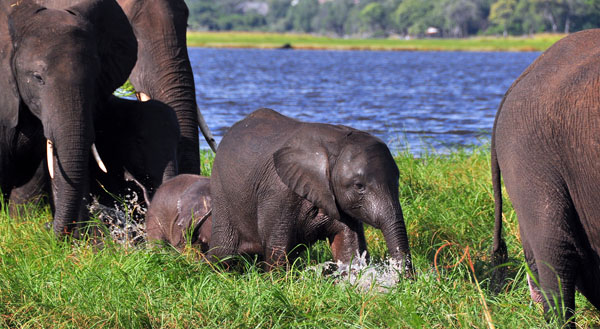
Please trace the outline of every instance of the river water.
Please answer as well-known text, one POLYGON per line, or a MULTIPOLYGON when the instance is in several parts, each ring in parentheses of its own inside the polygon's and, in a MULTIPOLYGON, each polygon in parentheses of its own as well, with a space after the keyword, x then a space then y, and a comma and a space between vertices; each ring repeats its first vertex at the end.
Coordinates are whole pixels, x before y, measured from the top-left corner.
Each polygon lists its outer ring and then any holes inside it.
MULTIPOLYGON (((261 107, 268 107, 300 120, 348 125, 372 133, 385 141, 393 152, 407 149, 416 154, 424 150, 445 153, 459 145, 466 146, 488 143, 497 107, 508 87, 539 54, 532 52, 423 52, 287 50, 229 49, 190 48, 189 53, 195 77, 198 105, 218 142, 228 128, 251 112, 261 107)), ((202 148, 208 147, 204 141, 202 148)))

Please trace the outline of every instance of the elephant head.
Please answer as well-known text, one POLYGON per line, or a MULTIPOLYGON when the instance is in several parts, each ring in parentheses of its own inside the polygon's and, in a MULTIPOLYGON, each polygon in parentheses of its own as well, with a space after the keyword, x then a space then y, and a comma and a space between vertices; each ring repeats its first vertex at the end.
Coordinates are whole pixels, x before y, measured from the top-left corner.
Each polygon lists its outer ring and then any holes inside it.
POLYGON ((82 2, 62 10, 47 8, 26 0, 13 0, 10 5, 3 6, 0 21, 0 39, 2 46, 0 57, 0 67, 4 71, 0 78, 0 107, 0 124, 8 129, 24 129, 26 112, 33 114, 41 124, 48 147, 48 167, 52 181, 52 188, 56 205, 54 217, 54 230, 57 235, 69 233, 80 219, 83 199, 89 184, 88 161, 94 140, 94 119, 97 106, 125 81, 136 61, 137 46, 134 34, 121 8, 113 0, 94 0, 82 2))
POLYGON ((186 173, 199 174, 200 163, 198 133, 198 125, 212 149, 216 151, 216 144, 210 133, 198 108, 196 101, 194 78, 188 55, 186 37, 188 10, 184 0, 118 0, 129 19, 138 41, 138 60, 130 76, 130 80, 138 92, 138 97, 143 101, 149 99, 156 99, 170 106, 175 110, 181 131, 181 136, 178 148, 179 173, 186 173))
MULTIPOLYGON (((138 42, 137 62, 129 78, 137 91, 139 100, 155 99, 172 107, 175 111, 181 131, 181 136, 178 148, 178 158, 179 172, 186 173, 199 174, 200 163, 198 133, 198 126, 210 146, 216 152, 216 143, 196 103, 195 87, 193 74, 188 55, 186 36, 188 9, 184 0, 117 0, 128 18, 133 29, 138 42)), ((34 0, 42 5, 54 8, 64 8, 86 0, 34 0)))
POLYGON ((326 212, 328 216, 334 219, 348 222, 348 226, 355 227, 363 222, 381 230, 392 258, 400 262, 408 274, 412 273, 412 267, 408 241, 402 210, 399 201, 398 191, 399 171, 393 158, 384 142, 370 134, 347 127, 316 124, 305 124, 313 127, 300 130, 302 135, 292 139, 288 146, 282 148, 274 154, 274 163, 277 174, 286 185, 297 194, 305 198, 326 212))

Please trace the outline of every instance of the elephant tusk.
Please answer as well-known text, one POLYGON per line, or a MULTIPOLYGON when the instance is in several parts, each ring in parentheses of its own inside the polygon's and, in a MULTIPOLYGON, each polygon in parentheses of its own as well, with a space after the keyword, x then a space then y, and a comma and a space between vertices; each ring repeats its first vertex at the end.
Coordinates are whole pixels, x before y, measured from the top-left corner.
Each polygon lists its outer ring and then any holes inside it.
POLYGON ((53 143, 49 140, 47 140, 47 163, 49 174, 52 180, 53 178, 54 180, 54 175, 53 156, 53 143))
POLYGON ((139 101, 144 102, 145 102, 151 99, 148 95, 142 92, 136 92, 136 97, 139 101))
POLYGON ((198 106, 197 108, 198 125, 205 139, 209 145, 212 150, 212 151, 216 153, 217 147, 216 141, 215 140, 209 128, 208 127, 200 110, 198 106))
POLYGON ((107 173, 107 170, 99 154, 95 145, 96 144, 92 144, 92 151, 94 158, 98 165, 101 170, 105 173, 107 173))

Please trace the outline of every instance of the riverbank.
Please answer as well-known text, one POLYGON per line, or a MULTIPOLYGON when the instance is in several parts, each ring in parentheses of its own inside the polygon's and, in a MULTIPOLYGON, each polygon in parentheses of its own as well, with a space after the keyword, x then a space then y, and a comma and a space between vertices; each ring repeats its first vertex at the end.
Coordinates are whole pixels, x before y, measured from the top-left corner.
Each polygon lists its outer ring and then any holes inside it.
MULTIPOLYGON (((504 230, 511 263, 506 287, 497 295, 488 289, 490 275, 489 254, 492 238, 494 206, 490 179, 488 146, 471 150, 459 150, 447 155, 423 154, 418 158, 407 152, 395 156, 400 172, 400 195, 417 276, 414 280, 401 282, 386 292, 378 292, 376 287, 363 291, 343 281, 339 282, 309 268, 314 265, 331 259, 329 248, 324 242, 317 244, 287 271, 281 270, 265 273, 249 262, 242 273, 220 271, 202 262, 204 256, 188 246, 181 255, 170 249, 126 248, 107 241, 101 249, 84 242, 59 241, 43 226, 51 217, 48 209, 32 207, 25 219, 12 219, 5 213, 0 213, 0 328, 116 328, 181 328, 202 327, 219 328, 280 327, 341 328, 350 327, 373 328, 456 328, 474 327, 521 328, 546 327, 541 306, 530 301, 525 275, 526 271, 518 235, 516 216, 507 200, 504 210, 504 230), (434 260, 438 251, 436 271, 434 260)), ((577 298, 577 322, 582 327, 590 327, 600 322, 600 314, 578 293, 577 298)), ((384 258, 387 251, 380 231, 368 227, 366 231, 369 250, 374 261, 384 258)), ((202 152, 202 172, 209 175, 212 162, 211 153, 202 152)))
POLYGON ((188 47, 242 48, 251 48, 274 49, 280 48, 307 49, 358 50, 386 50, 405 51, 409 50, 432 51, 543 51, 566 35, 544 34, 536 35, 532 37, 475 37, 460 39, 448 39, 434 38, 406 40, 402 39, 353 39, 333 38, 303 34, 286 34, 251 32, 194 32, 190 31, 187 35, 188 47))

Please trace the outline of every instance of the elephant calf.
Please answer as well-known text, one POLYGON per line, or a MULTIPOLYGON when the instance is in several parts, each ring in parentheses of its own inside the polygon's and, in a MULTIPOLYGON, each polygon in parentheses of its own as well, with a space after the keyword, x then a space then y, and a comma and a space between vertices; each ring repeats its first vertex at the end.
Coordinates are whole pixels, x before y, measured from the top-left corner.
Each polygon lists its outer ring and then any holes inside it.
POLYGON ((412 272, 408 240, 398 194, 399 171, 393 158, 384 142, 368 133, 345 126, 302 122, 284 116, 270 109, 259 109, 231 127, 222 139, 215 157, 211 180, 211 190, 213 201, 213 223, 209 254, 211 259, 237 254, 254 254, 265 260, 267 269, 284 264, 303 245, 308 245, 318 240, 329 239, 335 260, 349 263, 355 255, 367 252, 363 222, 381 229, 392 258, 400 262, 408 273, 412 272))
POLYGON ((189 234, 191 244, 198 244, 203 252, 208 252, 208 244, 211 237, 211 229, 212 221, 210 215, 211 208, 210 185, 210 178, 188 174, 182 174, 164 183, 156 192, 146 214, 146 229, 149 241, 164 241, 179 249, 183 248, 189 234))

